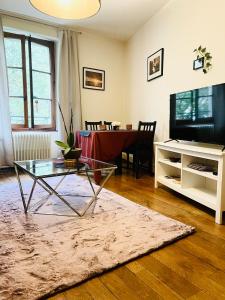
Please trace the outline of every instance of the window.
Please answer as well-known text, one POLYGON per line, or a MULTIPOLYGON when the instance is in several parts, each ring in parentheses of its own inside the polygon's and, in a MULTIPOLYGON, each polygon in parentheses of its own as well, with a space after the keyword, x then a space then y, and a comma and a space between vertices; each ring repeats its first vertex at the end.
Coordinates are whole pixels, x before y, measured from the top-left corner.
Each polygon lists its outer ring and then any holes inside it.
POLYGON ((54 42, 34 38, 10 33, 5 33, 4 36, 8 77, 11 122, 13 130, 55 130, 55 74, 54 51, 54 42))
POLYGON ((212 91, 212 87, 208 87, 206 88, 202 88, 197 90, 179 93, 176 96, 176 120, 181 123, 188 123, 188 121, 199 123, 203 123, 207 122, 212 121, 213 117, 212 104, 212 98, 213 94, 212 91))

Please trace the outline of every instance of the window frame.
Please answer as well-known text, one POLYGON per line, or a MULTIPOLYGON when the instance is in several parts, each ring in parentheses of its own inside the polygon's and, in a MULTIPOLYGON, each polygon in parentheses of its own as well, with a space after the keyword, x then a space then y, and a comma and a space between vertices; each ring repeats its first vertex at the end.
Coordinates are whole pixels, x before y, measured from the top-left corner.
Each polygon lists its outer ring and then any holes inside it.
MULTIPOLYGON (((176 102, 178 100, 190 99, 191 101, 191 114, 190 112, 191 118, 187 119, 176 119, 176 123, 177 125, 181 125, 196 124, 194 125, 203 124, 210 124, 214 122, 214 119, 213 114, 211 117, 207 117, 203 118, 199 117, 199 106, 198 108, 200 98, 205 98, 212 97, 213 99, 213 92, 212 95, 199 95, 199 91, 192 91, 191 93, 191 97, 186 97, 179 99, 180 98, 176 98, 176 102), (194 121, 193 119, 193 115, 194 116, 196 117, 194 121), (193 113, 194 112, 196 113, 193 113)), ((213 107, 212 108, 213 110, 213 107)))
POLYGON ((22 67, 23 81, 24 115, 24 124, 12 124, 12 131, 56 131, 56 103, 55 80, 55 45, 54 41, 44 40, 24 35, 7 32, 4 32, 4 38, 9 38, 18 39, 21 41, 22 67), (33 73, 32 64, 32 53, 30 49, 28 54, 30 59, 29 69, 30 77, 30 98, 31 112, 32 110, 31 117, 31 127, 29 127, 28 116, 28 104, 27 77, 28 75, 26 71, 26 41, 28 41, 28 48, 31 47, 31 43, 33 42, 37 44, 45 46, 49 48, 50 60, 50 65, 51 87, 51 125, 34 125, 34 118, 33 111, 34 107, 33 105, 34 101, 33 96, 33 82, 32 71, 33 73))
MULTIPOLYGON (((17 34, 6 32, 4 32, 4 38, 11 38, 15 39, 20 40, 21 44, 21 52, 22 68, 23 84, 23 88, 24 108, 24 124, 12 124, 12 129, 15 130, 24 130, 28 128, 28 107, 27 88, 27 84, 26 67, 26 63, 25 44, 25 40, 26 40, 24 35, 17 34)), ((8 73, 8 68, 11 68, 7 66, 7 75, 8 73)), ((11 98, 11 96, 8 97, 11 98)))

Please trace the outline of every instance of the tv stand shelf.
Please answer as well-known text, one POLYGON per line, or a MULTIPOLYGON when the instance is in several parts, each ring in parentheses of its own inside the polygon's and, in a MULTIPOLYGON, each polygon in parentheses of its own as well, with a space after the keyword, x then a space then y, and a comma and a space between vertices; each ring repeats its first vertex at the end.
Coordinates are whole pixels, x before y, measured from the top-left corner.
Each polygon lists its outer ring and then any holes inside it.
POLYGON ((201 204, 206 206, 215 211, 215 222, 218 224, 222 224, 222 215, 225 210, 225 152, 220 151, 222 149, 215 146, 209 146, 183 142, 177 143, 172 141, 167 143, 155 143, 156 147, 155 164, 155 188, 158 188, 158 183, 162 184, 191 199, 201 204), (201 171, 188 167, 190 163, 200 163, 212 167, 213 170, 218 174, 214 176, 213 172, 201 171))

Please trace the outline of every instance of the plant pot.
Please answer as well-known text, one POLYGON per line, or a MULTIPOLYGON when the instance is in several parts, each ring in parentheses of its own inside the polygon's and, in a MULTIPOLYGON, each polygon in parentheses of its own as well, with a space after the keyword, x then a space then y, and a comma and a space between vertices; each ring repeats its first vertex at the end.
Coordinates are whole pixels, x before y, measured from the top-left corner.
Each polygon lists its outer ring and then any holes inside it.
POLYGON ((72 150, 68 153, 64 155, 64 150, 62 150, 62 153, 64 157, 64 159, 77 159, 81 156, 82 150, 83 149, 77 148, 73 149, 70 149, 72 150))

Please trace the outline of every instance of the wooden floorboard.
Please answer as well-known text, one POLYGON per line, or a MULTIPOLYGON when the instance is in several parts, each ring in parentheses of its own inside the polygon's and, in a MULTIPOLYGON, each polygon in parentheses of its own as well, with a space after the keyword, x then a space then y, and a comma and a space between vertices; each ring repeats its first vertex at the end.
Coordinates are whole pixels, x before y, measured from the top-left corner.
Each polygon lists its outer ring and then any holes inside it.
MULTIPOLYGON (((108 183, 106 187, 110 190, 119 194, 135 202, 150 208, 175 219, 185 223, 196 227, 196 232, 192 235, 185 238, 163 248, 96 277, 67 291, 66 291, 48 299, 55 300, 67 300, 88 299, 111 300, 122 299, 126 300, 147 299, 175 299, 204 300, 225 299, 225 225, 217 225, 214 221, 214 213, 202 206, 166 188, 161 187, 155 191, 154 186, 154 178, 144 174, 138 181, 128 172, 121 176, 113 176, 108 183)), ((15 180, 15 175, 0 175, 0 185, 15 180)))

